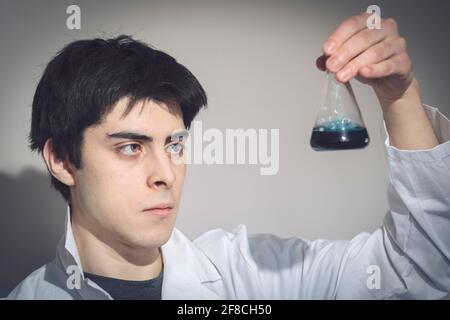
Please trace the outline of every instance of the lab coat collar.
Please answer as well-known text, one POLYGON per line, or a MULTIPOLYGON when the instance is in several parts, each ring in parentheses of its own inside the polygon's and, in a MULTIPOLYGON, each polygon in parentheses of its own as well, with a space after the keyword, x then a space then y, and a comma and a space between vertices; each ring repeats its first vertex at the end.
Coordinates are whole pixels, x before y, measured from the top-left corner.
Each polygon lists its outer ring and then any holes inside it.
MULTIPOLYGON (((162 287, 162 299, 189 299, 194 296, 199 299, 220 299, 222 298, 209 289, 203 284, 218 281, 222 279, 218 271, 214 265, 204 253, 189 239, 178 229, 174 228, 169 239, 161 248, 164 267, 164 275, 162 287)), ((70 207, 67 205, 66 226, 66 231, 58 246, 57 252, 57 256, 66 272, 69 266, 76 266, 78 269, 84 282, 88 284, 95 289, 100 289, 96 285, 84 278, 84 275, 78 249, 74 237, 71 225, 70 207)), ((90 296, 80 291, 80 296, 85 297, 90 296)), ((86 286, 82 285, 81 291, 86 290, 86 286)))
POLYGON ((222 279, 218 271, 214 265, 204 253, 197 247, 178 229, 174 228, 171 237, 168 242, 161 247, 164 265, 164 275, 162 291, 162 299, 192 299, 193 296, 197 299, 223 299, 204 285, 208 282, 214 282, 222 279))

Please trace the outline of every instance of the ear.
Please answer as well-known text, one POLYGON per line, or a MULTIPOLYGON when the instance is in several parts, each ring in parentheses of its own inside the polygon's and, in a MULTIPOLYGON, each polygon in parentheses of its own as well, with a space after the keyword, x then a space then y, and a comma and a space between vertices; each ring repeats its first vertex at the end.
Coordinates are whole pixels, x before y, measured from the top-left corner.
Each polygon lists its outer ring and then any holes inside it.
POLYGON ((49 171, 55 178, 64 184, 68 186, 74 186, 75 182, 74 178, 73 171, 68 160, 62 160, 58 158, 54 152, 53 147, 53 143, 52 139, 48 139, 44 146, 43 152, 43 156, 49 171))

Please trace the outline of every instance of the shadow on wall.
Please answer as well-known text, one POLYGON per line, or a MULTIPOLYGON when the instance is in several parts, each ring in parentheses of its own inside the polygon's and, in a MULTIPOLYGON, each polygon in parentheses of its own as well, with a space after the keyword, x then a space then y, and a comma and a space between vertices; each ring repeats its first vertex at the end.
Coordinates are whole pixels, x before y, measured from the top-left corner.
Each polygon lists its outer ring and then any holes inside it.
POLYGON ((66 210, 66 204, 60 195, 50 187, 50 176, 46 173, 33 169, 27 169, 17 176, 13 176, 0 172, 0 256, 0 297, 4 297, 29 274, 55 257, 56 247, 64 231, 64 226, 66 210))

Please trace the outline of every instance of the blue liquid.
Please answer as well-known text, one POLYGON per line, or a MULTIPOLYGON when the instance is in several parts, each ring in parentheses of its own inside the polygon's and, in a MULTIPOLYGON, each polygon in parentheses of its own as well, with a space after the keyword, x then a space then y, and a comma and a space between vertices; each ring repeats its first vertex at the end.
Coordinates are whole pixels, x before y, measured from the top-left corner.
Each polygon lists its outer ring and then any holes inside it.
POLYGON ((334 121, 319 127, 314 127, 312 133, 310 144, 313 149, 317 151, 335 150, 356 149, 364 148, 368 145, 370 140, 366 128, 347 121, 334 121))

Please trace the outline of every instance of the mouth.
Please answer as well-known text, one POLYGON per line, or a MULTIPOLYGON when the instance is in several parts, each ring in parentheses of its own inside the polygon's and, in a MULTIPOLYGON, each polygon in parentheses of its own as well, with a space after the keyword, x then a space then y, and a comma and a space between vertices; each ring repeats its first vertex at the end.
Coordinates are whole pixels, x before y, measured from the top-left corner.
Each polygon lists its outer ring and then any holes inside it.
POLYGON ((159 204, 155 206, 150 208, 148 208, 143 210, 145 213, 160 217, 166 217, 170 215, 173 211, 173 205, 169 204, 159 204))

